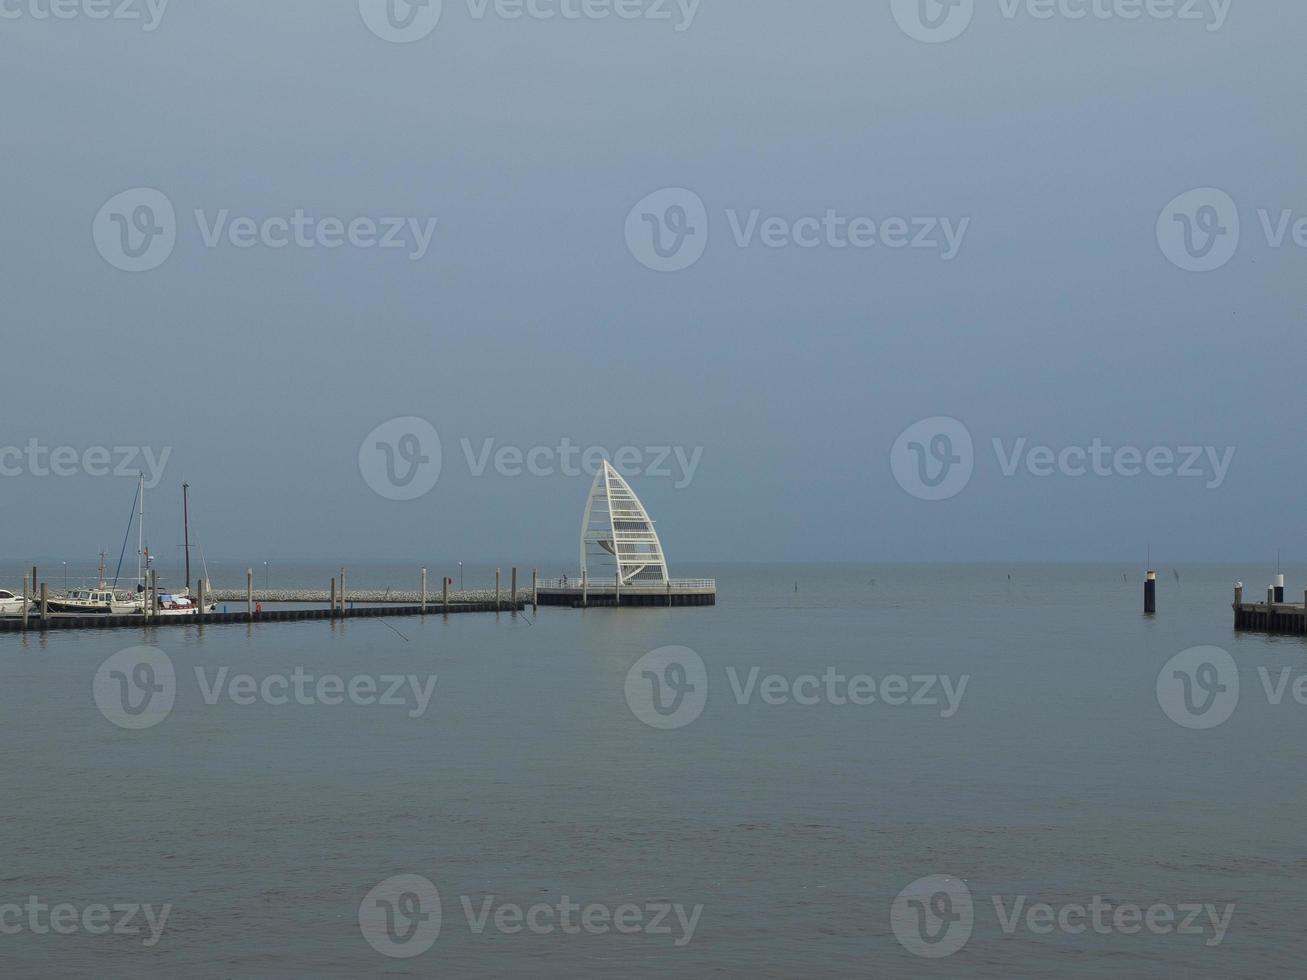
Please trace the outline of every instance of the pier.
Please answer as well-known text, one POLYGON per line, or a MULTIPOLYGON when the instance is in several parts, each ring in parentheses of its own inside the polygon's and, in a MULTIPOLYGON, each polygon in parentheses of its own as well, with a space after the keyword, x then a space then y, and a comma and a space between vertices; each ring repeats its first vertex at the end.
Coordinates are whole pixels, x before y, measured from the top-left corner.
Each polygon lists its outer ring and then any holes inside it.
POLYGON ((215 589, 202 579, 198 585, 198 608, 169 613, 164 606, 156 572, 142 598, 142 609, 119 612, 56 612, 50 605, 59 598, 43 582, 34 590, 31 583, 38 581, 35 567, 31 576, 24 576, 21 613, 0 618, 0 633, 61 630, 112 629, 209 624, 277 623, 362 618, 388 618, 479 613, 523 612, 535 603, 534 586, 539 577, 533 572, 531 592, 519 590, 518 568, 511 569, 510 586, 505 590, 502 575, 497 569, 495 589, 451 592, 452 578, 443 578, 440 593, 428 592, 428 569, 421 569, 419 590, 412 592, 390 590, 346 590, 346 569, 342 569, 339 579, 333 578, 329 590, 254 590, 252 569, 247 571, 245 590, 215 589), (229 612, 229 604, 240 607, 229 612))
POLYGON ((119 615, 50 614, 43 618, 36 614, 28 618, 14 617, 0 619, 0 633, 30 631, 129 628, 220 624, 277 623, 304 621, 367 618, 389 618, 477 613, 523 612, 529 604, 524 598, 513 603, 506 599, 497 604, 493 601, 451 602, 447 607, 436 601, 425 606, 398 606, 367 604, 344 609, 263 609, 250 612, 244 609, 238 612, 214 612, 182 616, 146 618, 143 614, 119 615))
POLYGON ((573 608, 604 607, 669 607, 712 606, 716 604, 716 584, 714 580, 669 580, 665 583, 647 585, 639 584, 620 584, 615 580, 602 584, 591 584, 587 581, 558 579, 541 583, 537 589, 538 603, 543 606, 563 606, 573 608))
POLYGON ((1245 602, 1243 585, 1235 586, 1233 608, 1235 629, 1239 630, 1298 635, 1307 635, 1307 591, 1302 604, 1284 602, 1283 576, 1279 576, 1279 584, 1269 587, 1265 602, 1245 602))

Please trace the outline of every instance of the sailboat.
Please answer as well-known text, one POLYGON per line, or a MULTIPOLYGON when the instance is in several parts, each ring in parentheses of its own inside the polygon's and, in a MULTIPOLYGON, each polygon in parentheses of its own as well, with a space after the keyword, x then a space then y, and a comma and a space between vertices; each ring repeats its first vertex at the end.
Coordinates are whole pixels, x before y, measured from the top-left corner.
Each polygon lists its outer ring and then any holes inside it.
POLYGON ((102 552, 100 559, 98 586, 93 589, 74 589, 65 596, 48 598, 48 606, 52 612, 88 615, 123 615, 140 614, 144 612, 143 598, 122 595, 107 585, 105 578, 104 556, 102 552))
MULTIPOLYGON (((65 597, 48 600, 51 610, 65 613, 129 615, 146 613, 150 594, 148 582, 151 576, 154 559, 147 542, 145 527, 145 485, 141 475, 118 567, 119 573, 133 522, 138 532, 137 584, 134 594, 124 594, 107 584, 103 553, 100 560, 99 583, 95 589, 75 589, 65 597)), ((183 591, 171 592, 159 587, 157 613, 160 617, 193 616, 200 612, 199 604, 191 598, 189 591, 189 528, 188 485, 184 485, 185 514, 187 545, 187 586, 183 591)), ((216 604, 209 604, 207 611, 216 611, 216 604)))

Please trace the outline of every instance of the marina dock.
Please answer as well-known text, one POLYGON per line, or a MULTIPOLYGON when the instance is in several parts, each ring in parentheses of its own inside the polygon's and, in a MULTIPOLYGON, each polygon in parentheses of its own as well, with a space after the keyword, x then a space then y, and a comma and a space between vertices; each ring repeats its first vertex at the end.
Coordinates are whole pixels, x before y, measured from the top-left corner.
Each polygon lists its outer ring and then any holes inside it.
POLYGON ((363 618, 390 618, 477 613, 522 612, 530 605, 524 598, 514 602, 504 598, 498 604, 494 601, 450 602, 447 606, 436 601, 424 607, 420 605, 398 606, 375 604, 366 604, 340 609, 321 608, 263 609, 253 612, 243 609, 238 612, 213 612, 186 616, 147 618, 143 615, 92 615, 50 614, 44 618, 37 616, 0 618, 0 633, 53 630, 130 628, 219 624, 274 623, 304 621, 363 618))
POLYGON ((587 581, 565 580, 553 580, 539 584, 537 592, 539 605, 575 608, 602 607, 669 607, 712 606, 716 604, 716 584, 714 580, 674 580, 651 585, 631 584, 619 585, 615 579, 604 584, 591 584, 587 581))
POLYGON ((1245 602, 1243 585, 1236 586, 1233 605, 1235 630, 1239 630, 1298 635, 1307 635, 1307 592, 1302 603, 1285 602, 1284 588, 1281 584, 1268 588, 1265 602, 1245 602))

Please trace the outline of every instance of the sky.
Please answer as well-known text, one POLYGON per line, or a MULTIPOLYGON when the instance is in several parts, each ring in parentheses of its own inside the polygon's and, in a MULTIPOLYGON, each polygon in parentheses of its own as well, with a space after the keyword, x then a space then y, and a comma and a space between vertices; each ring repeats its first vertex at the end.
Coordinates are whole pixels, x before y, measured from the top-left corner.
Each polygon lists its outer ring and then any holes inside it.
POLYGON ((244 560, 575 560, 590 461, 612 455, 658 521, 670 563, 806 561, 1121 561, 1176 562, 1307 554, 1301 498, 1307 459, 1300 450, 1307 200, 1301 57, 1307 6, 1235 0, 851 0, 446 1, 412 8, 403 0, 56 0, 2 0, 0 74, 4 81, 0 248, 4 377, 0 432, 0 554, 85 561, 118 548, 145 458, 151 538, 158 552, 176 547, 185 480, 208 556, 244 560))

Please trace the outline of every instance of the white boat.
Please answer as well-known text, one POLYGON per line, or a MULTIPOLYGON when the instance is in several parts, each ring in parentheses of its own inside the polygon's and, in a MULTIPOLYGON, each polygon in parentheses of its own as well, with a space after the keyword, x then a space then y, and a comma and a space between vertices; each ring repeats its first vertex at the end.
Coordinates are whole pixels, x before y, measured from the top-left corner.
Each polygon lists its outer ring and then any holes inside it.
MULTIPOLYGON (((199 604, 187 591, 179 594, 160 594, 159 599, 158 617, 168 617, 193 616, 198 614, 200 610, 199 604)), ((216 612, 218 607, 216 603, 208 603, 205 612, 216 612)))
POLYGON ((48 604, 51 612, 88 615, 127 615, 144 613, 144 602, 136 597, 122 595, 102 586, 95 589, 78 589, 70 591, 66 596, 48 598, 48 604))
POLYGON ((21 616, 24 609, 24 599, 7 590, 0 590, 0 616, 21 616))

